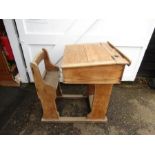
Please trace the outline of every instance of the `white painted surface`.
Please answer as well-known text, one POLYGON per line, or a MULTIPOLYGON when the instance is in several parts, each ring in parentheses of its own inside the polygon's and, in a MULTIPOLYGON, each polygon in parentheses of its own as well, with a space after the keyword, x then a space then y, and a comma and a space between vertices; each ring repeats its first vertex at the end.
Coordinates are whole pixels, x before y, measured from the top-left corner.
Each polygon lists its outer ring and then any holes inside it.
POLYGON ((154 24, 151 23, 151 21, 141 20, 82 20, 42 20, 16 20, 17 27, 19 32, 21 42, 29 74, 31 81, 33 80, 30 68, 30 63, 37 52, 43 47, 48 49, 51 59, 55 64, 60 58, 63 54, 65 44, 81 43, 102 42, 109 41, 112 43, 131 59, 132 63, 130 67, 126 67, 125 71, 123 75, 123 81, 133 81, 135 78, 146 49, 148 43, 154 28, 154 24))
POLYGON ((17 37, 16 31, 15 24, 14 26, 13 20, 9 19, 5 19, 3 20, 5 27, 6 31, 11 45, 11 47, 13 51, 14 56, 18 70, 21 82, 25 83, 29 82, 28 81, 26 73, 26 69, 24 63, 23 56, 22 58, 21 48, 19 46, 18 35, 17 37))

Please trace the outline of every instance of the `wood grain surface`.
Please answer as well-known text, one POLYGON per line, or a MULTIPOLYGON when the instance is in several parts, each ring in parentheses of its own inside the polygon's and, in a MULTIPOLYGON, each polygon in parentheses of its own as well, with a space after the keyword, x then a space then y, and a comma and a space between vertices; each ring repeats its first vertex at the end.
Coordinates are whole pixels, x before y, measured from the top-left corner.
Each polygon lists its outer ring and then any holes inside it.
POLYGON ((62 62, 62 68, 76 67, 93 66, 103 65, 118 64, 129 64, 131 63, 129 59, 121 53, 115 48, 113 48, 112 44, 108 43, 98 43, 96 44, 84 44, 68 45, 65 47, 64 56, 62 62))

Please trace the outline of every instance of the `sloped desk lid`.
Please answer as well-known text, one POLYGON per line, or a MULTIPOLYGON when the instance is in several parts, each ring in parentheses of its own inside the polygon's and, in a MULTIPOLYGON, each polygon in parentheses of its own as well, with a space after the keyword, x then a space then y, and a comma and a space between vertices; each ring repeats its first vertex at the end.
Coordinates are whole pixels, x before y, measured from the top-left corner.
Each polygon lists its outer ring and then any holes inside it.
POLYGON ((108 43, 104 43, 86 44, 81 44, 67 45, 65 46, 64 55, 62 61, 61 67, 64 68, 82 67, 89 66, 108 65, 116 64, 129 65, 131 64, 131 61, 122 53, 111 44, 112 43, 106 42, 108 43))

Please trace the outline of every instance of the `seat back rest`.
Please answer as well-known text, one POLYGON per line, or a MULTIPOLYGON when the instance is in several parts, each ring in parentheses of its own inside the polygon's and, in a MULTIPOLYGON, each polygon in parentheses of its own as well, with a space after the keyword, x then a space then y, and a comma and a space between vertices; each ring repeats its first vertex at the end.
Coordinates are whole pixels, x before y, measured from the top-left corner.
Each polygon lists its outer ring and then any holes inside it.
POLYGON ((40 62, 43 60, 44 60, 45 54, 45 53, 43 50, 41 51, 37 54, 33 60, 30 65, 31 67, 32 72, 35 84, 37 88, 40 87, 42 87, 43 83, 43 79, 40 72, 39 67, 40 62))
POLYGON ((30 65, 31 67, 32 72, 34 79, 34 80, 36 87, 40 87, 42 86, 44 82, 42 77, 41 74, 40 70, 39 69, 39 65, 43 59, 44 61, 45 67, 45 71, 49 71, 58 70, 58 66, 57 68, 50 60, 48 53, 46 49, 42 49, 42 51, 41 51, 37 54, 33 60, 30 65))
POLYGON ((38 66, 39 64, 43 59, 44 61, 46 70, 49 71, 50 71, 57 68, 51 61, 48 54, 47 50, 43 48, 42 51, 41 51, 37 54, 33 60, 33 62, 35 62, 38 66))
POLYGON ((41 61, 44 61, 45 67, 45 71, 46 73, 46 68, 49 68, 47 67, 48 65, 46 64, 49 64, 45 61, 48 61, 49 57, 48 58, 47 51, 45 49, 41 49, 43 50, 41 51, 37 54, 33 60, 30 65, 31 67, 32 72, 35 84, 38 89, 43 86, 43 80, 39 67, 39 63, 40 65, 41 61))

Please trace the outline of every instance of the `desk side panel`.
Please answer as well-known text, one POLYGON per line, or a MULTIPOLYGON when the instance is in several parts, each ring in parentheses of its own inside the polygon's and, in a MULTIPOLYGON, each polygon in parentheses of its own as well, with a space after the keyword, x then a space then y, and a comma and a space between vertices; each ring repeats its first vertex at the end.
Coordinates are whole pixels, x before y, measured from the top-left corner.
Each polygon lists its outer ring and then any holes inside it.
POLYGON ((62 68, 62 70, 64 78, 64 83, 82 84, 113 84, 120 83, 122 76, 124 68, 124 65, 108 65, 104 66, 100 66, 86 67, 66 68, 62 68))

